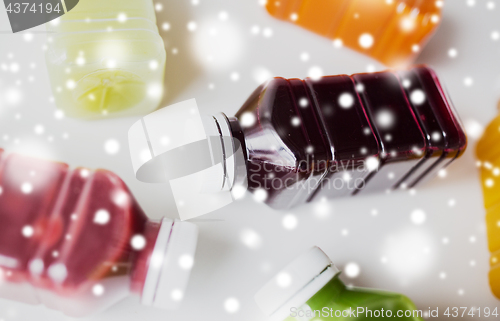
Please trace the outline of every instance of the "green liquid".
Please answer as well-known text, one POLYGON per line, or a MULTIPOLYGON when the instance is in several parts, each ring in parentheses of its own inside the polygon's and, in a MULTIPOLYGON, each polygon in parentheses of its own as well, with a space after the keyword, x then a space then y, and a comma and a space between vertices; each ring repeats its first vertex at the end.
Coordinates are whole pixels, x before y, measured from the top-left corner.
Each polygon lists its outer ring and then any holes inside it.
POLYGON ((422 311, 417 309, 411 300, 405 296, 401 294, 378 290, 352 287, 347 287, 339 278, 340 272, 301 307, 290 311, 290 316, 284 321, 307 320, 315 321, 330 320, 379 320, 385 317, 397 320, 417 320, 422 321, 422 311))
POLYGON ((50 33, 50 40, 46 55, 47 67, 56 104, 67 116, 88 119, 96 119, 106 116, 125 116, 149 113, 158 107, 162 97, 166 56, 164 44, 158 32, 153 4, 153 0, 86 0, 80 2, 73 10, 61 17, 59 22, 47 23, 47 29, 50 33))

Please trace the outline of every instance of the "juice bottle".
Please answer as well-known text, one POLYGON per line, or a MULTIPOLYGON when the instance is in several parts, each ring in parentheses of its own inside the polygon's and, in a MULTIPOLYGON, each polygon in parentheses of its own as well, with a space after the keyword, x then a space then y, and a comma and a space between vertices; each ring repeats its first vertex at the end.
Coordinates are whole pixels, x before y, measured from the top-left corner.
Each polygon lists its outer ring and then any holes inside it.
POLYGON ((386 291, 346 286, 339 278, 341 272, 336 268, 326 254, 317 247, 314 247, 307 252, 298 257, 277 274, 274 278, 261 288, 255 296, 256 303, 266 315, 273 321, 314 320, 320 321, 327 320, 375 320, 381 318, 390 318, 406 320, 422 320, 422 311, 417 309, 410 299, 401 294, 386 291))
POLYGON ((443 1, 429 0, 268 0, 266 6, 267 11, 276 18, 294 23, 302 27, 334 40, 338 43, 367 55, 389 66, 399 66, 411 62, 437 28, 440 21, 443 1))
POLYGON ((499 178, 500 172, 500 150, 498 147, 498 141, 500 137, 500 116, 497 116, 486 128, 476 147, 476 155, 479 161, 480 169, 481 184, 484 198, 484 204, 486 211, 486 221, 488 240, 488 246, 491 253, 489 279, 490 288, 495 296, 500 299, 500 235, 499 231, 500 225, 500 182, 499 178))
MULTIPOLYGON (((433 71, 424 65, 407 70, 323 77, 319 80, 274 78, 254 91, 234 117, 229 118, 222 114, 208 118, 220 137, 212 142, 210 149, 214 151, 214 146, 226 152, 212 158, 224 165, 225 180, 221 187, 230 189, 241 176, 246 176, 248 188, 273 208, 284 209, 318 199, 363 194, 371 192, 413 187, 447 166, 462 154, 466 147, 466 137, 450 100, 433 71), (225 142, 222 147, 220 142, 228 138, 241 147, 243 160, 237 166, 227 161, 232 154, 227 151, 238 149, 225 142)), ((151 155, 160 155, 165 151, 161 141, 166 136, 172 140, 169 146, 179 146, 178 140, 190 134, 192 126, 176 115, 171 107, 146 116, 143 123, 139 120, 129 132, 129 142, 134 140, 133 132, 142 137, 142 145, 130 146, 133 157, 145 150, 149 153, 148 140, 152 147, 151 155)), ((163 172, 179 168, 181 160, 171 158, 162 162, 169 167, 161 168, 163 172)), ((197 156, 181 158, 189 167, 202 157, 196 149, 197 156)), ((143 163, 133 160, 136 173, 143 163)), ((210 191, 221 190, 220 186, 210 191)))
POLYGON ((56 105, 69 116, 90 119, 106 116, 124 116, 134 114, 145 114, 157 108, 162 96, 163 83, 166 54, 163 41, 158 32, 152 0, 108 0, 104 1, 94 0, 79 1, 75 8, 58 19, 48 23, 49 45, 46 54, 46 61, 56 105))
POLYGON ((101 311, 129 295, 139 295, 143 304, 163 308, 176 308, 182 299, 192 265, 197 237, 197 227, 193 224, 165 218, 160 221, 149 221, 121 179, 110 171, 79 168, 70 171, 66 164, 36 159, 15 154, 5 155, 0 155, 0 297, 32 304, 43 304, 49 308, 59 310, 70 316, 81 317, 101 311))

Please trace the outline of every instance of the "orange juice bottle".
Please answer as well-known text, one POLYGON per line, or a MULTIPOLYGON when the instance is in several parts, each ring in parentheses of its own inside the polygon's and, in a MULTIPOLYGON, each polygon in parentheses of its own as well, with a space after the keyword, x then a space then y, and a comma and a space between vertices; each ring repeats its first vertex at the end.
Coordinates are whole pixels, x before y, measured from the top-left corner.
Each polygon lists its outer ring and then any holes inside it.
POLYGON ((484 132, 483 136, 478 143, 476 149, 476 154, 479 162, 481 177, 481 182, 484 198, 484 205, 486 209, 486 219, 488 239, 488 246, 491 253, 489 279, 490 287, 494 295, 500 299, 500 145, 497 144, 500 140, 500 114, 488 125, 484 132))
POLYGON ((269 13, 274 17, 292 22, 307 29, 336 41, 350 48, 365 54, 389 66, 398 66, 407 64, 412 61, 436 29, 440 21, 443 1, 437 0, 268 0, 266 7, 269 13))

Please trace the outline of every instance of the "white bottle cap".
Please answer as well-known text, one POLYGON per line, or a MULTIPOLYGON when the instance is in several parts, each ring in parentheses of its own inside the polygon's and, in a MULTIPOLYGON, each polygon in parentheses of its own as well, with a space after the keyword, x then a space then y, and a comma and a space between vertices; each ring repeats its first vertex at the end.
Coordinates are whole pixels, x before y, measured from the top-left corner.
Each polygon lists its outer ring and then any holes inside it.
POLYGON ((281 321, 287 318, 290 314, 293 308, 299 308, 333 278, 339 271, 325 253, 319 247, 314 247, 297 258, 289 264, 283 269, 272 279, 258 291, 254 298, 257 304, 265 314, 269 316, 271 321, 281 321))
POLYGON ((174 309, 178 307, 184 296, 190 274, 191 269, 193 265, 198 233, 198 228, 195 224, 164 218, 161 223, 160 228, 150 260, 143 289, 141 300, 142 304, 156 307, 164 309, 174 309))
POLYGON ((129 131, 129 143, 132 163, 137 179, 143 182, 152 183, 169 183, 173 194, 179 216, 183 220, 193 218, 210 212, 226 206, 234 201, 232 191, 235 184, 241 185, 246 189, 246 180, 238 182, 238 170, 245 167, 245 162, 241 145, 233 138, 228 119, 222 114, 214 116, 200 115, 195 99, 191 99, 163 108, 145 116, 140 120, 133 124, 129 131))

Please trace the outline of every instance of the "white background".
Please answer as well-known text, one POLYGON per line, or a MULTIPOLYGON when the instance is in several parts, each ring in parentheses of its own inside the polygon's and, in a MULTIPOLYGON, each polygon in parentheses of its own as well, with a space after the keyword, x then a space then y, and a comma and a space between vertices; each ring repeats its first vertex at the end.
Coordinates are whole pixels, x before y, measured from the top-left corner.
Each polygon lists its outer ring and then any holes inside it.
MULTIPOLYGON (((474 149, 478 130, 496 115, 496 101, 500 98, 500 40, 494 41, 491 35, 494 30, 500 31, 500 2, 494 1, 448 0, 445 4, 442 24, 416 62, 432 65, 447 86, 458 111, 470 132, 468 149, 464 156, 448 170, 447 176, 418 189, 414 195, 404 192, 338 200, 319 205, 310 204, 285 212, 278 212, 254 201, 250 194, 243 200, 204 217, 196 222, 200 229, 200 238, 193 272, 181 310, 172 312, 143 307, 133 297, 118 304, 91 320, 266 320, 253 301, 254 293, 283 266, 311 246, 319 245, 342 270, 351 261, 361 268, 358 278, 343 277, 349 284, 387 289, 407 294, 421 309, 454 306, 496 307, 499 302, 491 295, 488 285, 488 258, 482 197, 474 157, 474 149), (299 222, 293 230, 286 229, 282 221, 285 214, 292 214, 299 222), (228 297, 239 301, 239 310, 229 314, 224 305, 228 297), (416 209, 425 212, 425 222, 416 225, 411 215, 416 209), (454 47, 459 54, 452 59, 447 52, 454 47), (472 78, 472 85, 465 86, 466 77, 472 78), (497 6, 488 10, 488 1, 497 6), (248 242, 248 234, 256 241, 248 242)), ((292 25, 273 19, 256 0, 198 0, 163 0, 163 10, 157 13, 159 27, 167 49, 166 94, 162 106, 195 97, 202 113, 224 112, 232 116, 253 90, 267 75, 305 78, 313 67, 319 67, 325 75, 366 71, 369 65, 383 70, 381 65, 346 48, 336 49, 329 40, 292 25), (197 28, 190 32, 186 26, 193 20, 197 28), (170 31, 161 30, 164 22, 170 23, 170 31)), ((127 143, 127 130, 137 118, 113 119, 89 122, 66 118, 57 120, 44 59, 45 27, 37 27, 24 34, 11 34, 5 10, 0 8, 0 146, 10 152, 17 151, 67 162, 73 166, 111 169, 124 179, 148 215, 153 218, 172 217, 173 204, 168 186, 150 185, 136 181, 132 171, 127 143), (121 148, 114 154, 106 153, 104 146, 109 139, 117 140, 121 148), (5 94, 18 92, 19 99, 10 99, 5 94), (44 134, 35 134, 35 128, 43 125, 44 134)), ((59 312, 0 299, 0 321, 69 319, 59 312)))

